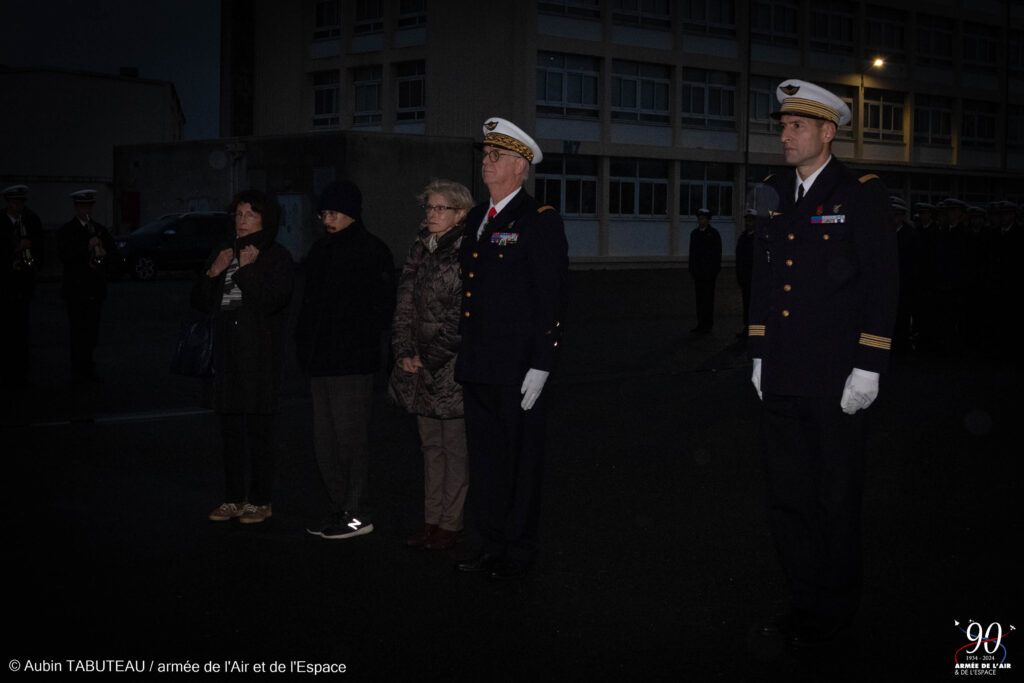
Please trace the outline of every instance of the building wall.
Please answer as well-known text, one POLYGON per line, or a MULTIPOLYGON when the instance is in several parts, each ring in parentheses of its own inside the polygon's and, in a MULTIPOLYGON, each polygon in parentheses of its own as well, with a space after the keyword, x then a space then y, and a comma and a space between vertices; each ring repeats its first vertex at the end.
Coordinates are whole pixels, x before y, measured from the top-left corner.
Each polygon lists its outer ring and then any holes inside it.
POLYGON ((110 226, 116 217, 112 201, 113 151, 115 145, 148 142, 173 142, 181 139, 185 121, 173 85, 162 81, 60 70, 15 69, 0 72, 0 91, 5 92, 5 106, 0 107, 0 129, 5 131, 0 159, 0 186, 24 183, 30 186, 29 206, 39 214, 45 227, 51 229, 67 221, 74 212, 68 195, 73 191, 89 188, 97 190, 96 220, 110 226))
POLYGON ((255 131, 298 133, 335 130, 368 130, 403 134, 478 137, 483 119, 500 114, 534 133, 548 160, 529 187, 562 210, 569 227, 571 252, 576 262, 677 262, 684 260, 698 202, 710 203, 729 255, 751 184, 782 164, 779 142, 766 112, 777 108, 773 87, 784 78, 797 77, 827 85, 850 101, 854 121, 840 132, 833 151, 856 168, 878 172, 893 192, 911 201, 943 199, 947 192, 972 201, 1021 200, 1024 114, 1024 8, 1018 0, 908 0, 901 2, 782 0, 756 2, 713 0, 678 3, 636 3, 665 9, 625 11, 614 1, 491 3, 467 0, 426 2, 422 14, 400 15, 400 0, 382 0, 380 16, 360 16, 371 3, 302 1, 289 13, 267 0, 256 3, 256 62, 261 73, 254 95, 255 131), (946 129, 934 137, 921 134, 918 110, 930 99, 941 103, 946 129), (419 112, 402 110, 403 82, 412 77, 424 91, 419 112), (576 180, 591 185, 586 206, 573 211, 565 192, 576 180), (620 93, 633 87, 639 100, 648 87, 654 106, 632 105, 620 93), (380 103, 367 114, 365 95, 376 87, 380 103), (568 167, 581 161, 591 174, 573 178, 568 167), (876 53, 887 58, 882 69, 869 66, 876 53), (422 65, 422 76, 408 76, 409 64, 422 65), (631 162, 637 169, 632 182, 622 176, 631 162), (654 192, 655 199, 643 206, 640 194, 654 192), (561 102, 547 99, 561 86, 561 102), (634 208, 621 208, 631 191, 634 208), (323 16, 337 16, 325 27, 323 16))

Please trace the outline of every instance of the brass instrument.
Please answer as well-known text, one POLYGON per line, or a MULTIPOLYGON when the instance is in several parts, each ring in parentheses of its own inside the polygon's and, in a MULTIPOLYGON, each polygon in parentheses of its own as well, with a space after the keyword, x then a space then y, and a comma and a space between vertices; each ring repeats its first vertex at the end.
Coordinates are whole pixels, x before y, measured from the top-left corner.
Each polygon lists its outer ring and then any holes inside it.
MULTIPOLYGON (((99 241, 89 249, 91 250, 89 265, 93 268, 101 268, 104 264, 106 255, 102 245, 102 241, 99 241)), ((99 237, 98 233, 92 220, 91 215, 87 215, 87 219, 86 227, 91 237, 99 237)))
MULTIPOLYGON (((26 247, 20 250, 19 257, 13 263, 14 270, 19 271, 25 271, 33 269, 36 265, 36 261, 31 251, 31 247, 26 247)), ((20 240, 26 240, 28 236, 27 230, 20 215, 16 224, 20 240)))

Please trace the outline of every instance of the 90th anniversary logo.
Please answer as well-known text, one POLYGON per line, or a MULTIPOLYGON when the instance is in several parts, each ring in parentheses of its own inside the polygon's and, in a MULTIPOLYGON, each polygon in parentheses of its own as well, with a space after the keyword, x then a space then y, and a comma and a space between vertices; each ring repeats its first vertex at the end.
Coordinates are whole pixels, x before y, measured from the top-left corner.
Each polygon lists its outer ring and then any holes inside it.
POLYGON ((1004 639, 1016 629, 1011 623, 1006 628, 999 622, 984 623, 970 619, 965 626, 955 619, 954 624, 959 636, 966 636, 967 642, 959 646, 954 653, 954 675, 987 675, 992 676, 1013 670, 1004 639))

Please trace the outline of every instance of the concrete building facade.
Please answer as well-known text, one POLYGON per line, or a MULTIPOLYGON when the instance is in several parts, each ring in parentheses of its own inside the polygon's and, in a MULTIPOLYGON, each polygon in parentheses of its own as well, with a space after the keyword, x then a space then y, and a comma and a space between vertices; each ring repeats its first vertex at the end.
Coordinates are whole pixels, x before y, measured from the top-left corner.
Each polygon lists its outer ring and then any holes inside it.
POLYGON ((775 85, 786 77, 798 77, 830 87, 850 103, 854 121, 840 129, 834 152, 853 166, 878 173, 893 192, 912 202, 956 196, 971 203, 1024 198, 1024 3, 1019 0, 913 0, 883 3, 866 0, 652 0, 539 0, 535 2, 483 3, 473 0, 305 0, 286 6, 268 0, 223 0, 222 134, 260 136, 349 130, 418 136, 479 137, 481 122, 490 115, 506 116, 534 133, 546 156, 531 182, 532 192, 564 214, 573 260, 578 263, 675 262, 683 261, 697 208, 710 208, 730 252, 734 229, 747 203, 751 186, 782 163, 772 114, 775 85))

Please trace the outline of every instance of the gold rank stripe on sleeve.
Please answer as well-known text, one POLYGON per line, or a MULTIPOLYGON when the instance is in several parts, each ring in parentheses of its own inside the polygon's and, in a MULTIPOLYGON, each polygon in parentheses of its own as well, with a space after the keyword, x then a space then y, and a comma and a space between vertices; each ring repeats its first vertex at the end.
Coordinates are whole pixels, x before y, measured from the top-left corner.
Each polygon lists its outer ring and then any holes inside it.
POLYGON ((542 213, 549 210, 555 210, 554 206, 549 205, 545 205, 537 209, 537 214, 542 213))
POLYGON ((866 346, 883 350, 891 350, 891 338, 890 338, 863 333, 860 336, 859 343, 866 346))
POLYGON ((859 177, 859 182, 863 184, 873 179, 877 179, 880 177, 875 174, 867 174, 859 177))
POLYGON ((765 336, 765 325, 748 325, 748 336, 765 336))

